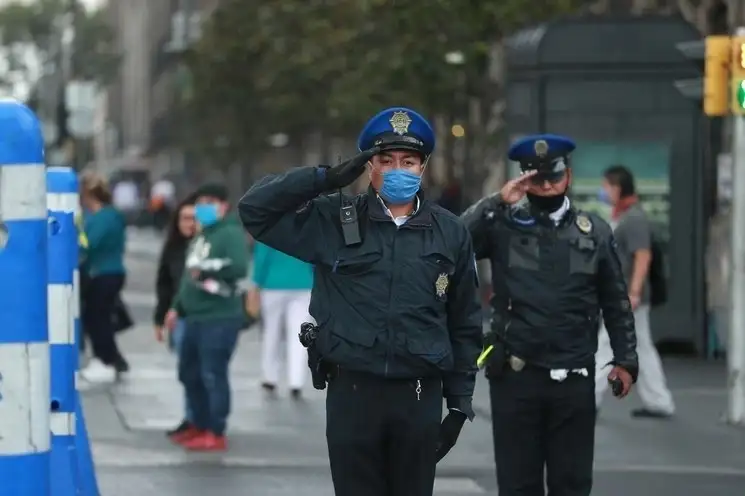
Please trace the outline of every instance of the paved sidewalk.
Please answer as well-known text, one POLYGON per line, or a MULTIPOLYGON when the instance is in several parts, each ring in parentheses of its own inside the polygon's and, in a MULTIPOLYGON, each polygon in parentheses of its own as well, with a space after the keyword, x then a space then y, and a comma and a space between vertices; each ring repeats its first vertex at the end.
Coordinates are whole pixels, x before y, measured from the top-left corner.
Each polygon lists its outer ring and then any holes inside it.
MULTIPOLYGON (((154 262, 145 255, 129 260, 130 273, 126 297, 140 326, 124 334, 121 341, 133 368, 130 378, 116 386, 94 390, 83 394, 102 496, 201 496, 208 495, 295 496, 332 496, 325 441, 324 394, 308 388, 304 402, 292 402, 284 391, 276 401, 263 397, 259 388, 259 331, 254 328, 243 335, 232 367, 234 409, 229 428, 231 448, 227 454, 191 454, 169 444, 162 432, 181 420, 182 391, 176 379, 174 358, 154 339, 150 324, 154 262)), ((600 415, 597 430, 595 495, 606 496, 732 496, 741 495, 745 486, 745 430, 724 426, 719 420, 726 403, 725 378, 723 364, 694 361, 666 361, 666 366, 679 414, 673 421, 631 420, 629 410, 639 404, 636 396, 620 402, 609 396, 600 415)), ((488 383, 481 377, 477 383, 475 401, 479 414, 473 424, 467 424, 457 446, 439 467, 436 496, 496 495, 489 415, 488 383)))

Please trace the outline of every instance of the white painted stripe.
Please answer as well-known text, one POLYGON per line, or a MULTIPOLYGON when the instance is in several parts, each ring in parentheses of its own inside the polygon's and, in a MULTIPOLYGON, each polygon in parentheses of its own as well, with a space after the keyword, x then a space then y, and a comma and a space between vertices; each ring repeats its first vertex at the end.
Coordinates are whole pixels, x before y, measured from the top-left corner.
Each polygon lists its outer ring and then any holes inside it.
POLYGON ((41 343, 0 343, 0 440, 0 456, 33 454, 50 451, 49 419, 50 389, 49 347, 47 342, 41 343))
POLYGON ((77 193, 46 193, 46 201, 47 209, 51 211, 58 212, 70 213, 74 214, 78 210, 79 198, 77 193))
POLYGON ((47 286, 48 300, 48 321, 49 343, 53 345, 75 344, 75 333, 73 311, 72 307, 74 300, 72 285, 52 284, 47 286))
POLYGON ((76 432, 76 417, 74 412, 55 412, 51 414, 50 421, 50 430, 53 436, 74 436, 76 432))
MULTIPOLYGON (((73 327, 76 320, 80 318, 80 277, 79 270, 75 268, 73 275, 73 301, 72 305, 73 327)), ((77 339, 77 336, 74 337, 77 339)), ((73 332, 75 331, 73 328, 73 332)))
POLYGON ((46 169, 44 164, 36 165, 0 165, 0 217, 4 221, 47 219, 46 196, 46 169))

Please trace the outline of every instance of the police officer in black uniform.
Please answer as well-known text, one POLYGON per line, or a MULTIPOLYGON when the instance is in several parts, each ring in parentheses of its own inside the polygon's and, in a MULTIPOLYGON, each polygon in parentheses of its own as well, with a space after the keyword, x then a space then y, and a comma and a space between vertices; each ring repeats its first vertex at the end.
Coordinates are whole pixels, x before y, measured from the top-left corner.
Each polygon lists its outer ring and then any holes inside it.
POLYGON ((500 193, 482 199, 461 216, 472 234, 477 259, 490 259, 493 289, 491 327, 480 362, 485 364, 490 388, 495 456, 500 496, 545 496, 544 479, 550 496, 590 496, 592 486, 595 416, 594 363, 601 312, 607 326, 615 356, 609 378, 618 397, 626 397, 638 373, 634 321, 610 226, 597 216, 576 210, 565 195, 572 179, 568 156, 576 145, 566 137, 539 134, 521 139, 510 148, 509 159, 519 162, 523 174, 503 187, 500 193))
POLYGON ((466 419, 473 419, 472 401, 478 357, 483 345, 482 321, 473 251, 469 232, 456 216, 424 198, 420 191, 421 176, 435 143, 433 128, 422 116, 407 108, 389 108, 370 119, 358 139, 359 155, 335 167, 303 167, 258 181, 245 195, 238 206, 245 229, 259 241, 315 266, 310 312, 319 326, 315 347, 322 357, 328 380, 327 407, 327 443, 336 496, 432 496, 436 462, 452 448, 466 419), (351 184, 369 169, 370 186, 366 193, 353 198, 333 192, 351 184), (442 419, 443 397, 450 412, 442 419))

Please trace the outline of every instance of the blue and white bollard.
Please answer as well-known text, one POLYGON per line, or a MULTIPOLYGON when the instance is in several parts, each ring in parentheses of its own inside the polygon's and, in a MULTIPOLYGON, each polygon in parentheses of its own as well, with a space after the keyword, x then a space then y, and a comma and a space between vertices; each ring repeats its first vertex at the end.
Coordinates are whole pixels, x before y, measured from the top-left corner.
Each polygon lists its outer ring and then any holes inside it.
POLYGON ((79 241, 75 217, 80 211, 77 173, 69 167, 50 167, 47 172, 47 202, 50 222, 48 281, 49 287, 49 327, 51 350, 52 392, 52 405, 57 400, 58 410, 52 413, 52 496, 99 496, 92 455, 76 380, 79 367, 79 351, 77 343, 82 337, 80 332, 79 241))
POLYGON ((49 167, 47 171, 47 188, 46 201, 49 217, 48 244, 49 248, 47 269, 48 281, 48 321, 50 352, 51 386, 51 476, 52 484, 50 496, 64 496, 77 494, 76 431, 76 395, 75 378, 79 352, 76 345, 76 301, 74 276, 78 263, 78 236, 74 217, 78 207, 78 180, 74 171, 66 167, 49 167))
POLYGON ((47 322, 47 240, 46 175, 44 161, 44 144, 39 121, 31 110, 16 100, 0 100, 0 314, 2 321, 0 328, 0 494, 18 496, 49 496, 50 490, 50 374, 47 322))

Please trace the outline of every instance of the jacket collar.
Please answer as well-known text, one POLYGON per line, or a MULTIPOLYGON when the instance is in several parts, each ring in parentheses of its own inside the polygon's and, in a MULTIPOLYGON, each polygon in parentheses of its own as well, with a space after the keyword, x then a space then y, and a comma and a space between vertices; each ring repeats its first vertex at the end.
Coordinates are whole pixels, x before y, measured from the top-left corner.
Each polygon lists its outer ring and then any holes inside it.
MULTIPOLYGON (((429 201, 424 198, 421 188, 417 194, 418 207, 402 227, 430 227, 432 222, 431 215, 431 205, 429 201)), ((385 207, 383 202, 379 197, 376 191, 369 185, 367 193, 368 214, 370 219, 376 221, 387 221, 393 223, 393 220, 385 207)))

